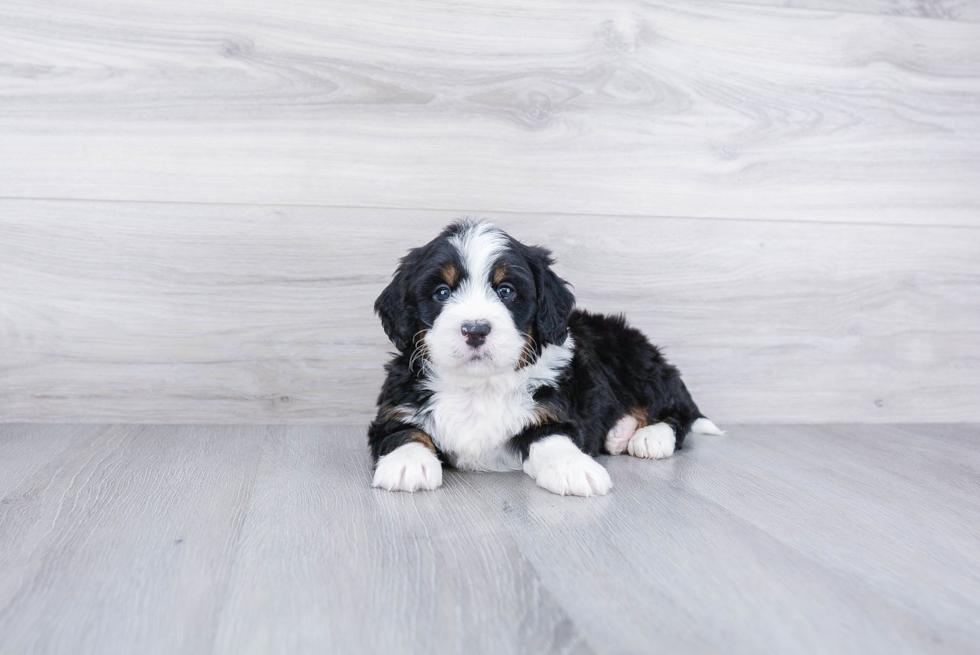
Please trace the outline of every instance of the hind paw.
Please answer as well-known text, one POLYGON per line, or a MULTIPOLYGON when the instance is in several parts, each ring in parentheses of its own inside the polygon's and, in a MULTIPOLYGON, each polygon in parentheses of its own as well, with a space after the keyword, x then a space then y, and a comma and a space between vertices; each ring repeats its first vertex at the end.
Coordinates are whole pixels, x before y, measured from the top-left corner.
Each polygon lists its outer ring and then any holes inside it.
POLYGON ((636 457, 654 459, 662 459, 671 456, 675 450, 676 436, 673 430, 668 424, 662 422, 647 426, 636 431, 627 444, 627 452, 631 455, 636 457))

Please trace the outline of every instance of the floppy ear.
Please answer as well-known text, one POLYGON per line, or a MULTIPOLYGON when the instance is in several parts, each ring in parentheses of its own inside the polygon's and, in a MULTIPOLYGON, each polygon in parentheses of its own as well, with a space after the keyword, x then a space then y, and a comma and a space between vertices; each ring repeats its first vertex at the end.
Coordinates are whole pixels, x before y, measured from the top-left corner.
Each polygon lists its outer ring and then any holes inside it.
POLYGON ((543 347, 549 344, 563 344, 567 335, 568 321, 574 307, 575 301, 574 295, 568 290, 568 284, 552 271, 551 266, 554 262, 549 250, 538 247, 531 247, 532 268, 537 289, 536 330, 539 343, 543 347))
POLYGON ((374 305, 374 310, 379 316, 386 334, 400 352, 404 352, 411 348, 414 334, 415 312, 409 305, 407 284, 406 263, 403 259, 391 282, 378 297, 374 305))

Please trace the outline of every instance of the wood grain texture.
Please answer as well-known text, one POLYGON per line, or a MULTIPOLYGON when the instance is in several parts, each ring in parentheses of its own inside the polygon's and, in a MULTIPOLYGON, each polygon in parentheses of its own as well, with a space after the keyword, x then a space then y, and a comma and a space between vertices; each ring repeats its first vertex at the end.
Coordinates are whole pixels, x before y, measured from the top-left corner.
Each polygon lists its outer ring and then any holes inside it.
POLYGON ((6 482, 0 512, 0 651, 7 653, 186 653, 210 651, 232 564, 266 428, 201 427, 190 430, 172 427, 120 426, 75 427, 72 443, 63 448, 64 427, 0 427, 0 478, 6 482), (24 452, 50 449, 56 443, 57 453, 29 474, 9 463, 24 459, 24 452))
MULTIPOLYGON (((812 500, 812 480, 792 484, 811 463, 799 454, 790 464, 758 455, 772 440, 765 439, 736 465, 724 459, 729 448, 740 451, 742 437, 754 441, 753 428, 735 428, 711 459, 713 465, 732 469, 721 481, 712 480, 717 495, 750 505, 755 516, 767 516, 773 502, 787 509, 765 524, 768 531, 732 512, 727 503, 697 493, 687 480, 688 466, 697 467, 701 452, 716 449, 714 438, 694 436, 692 444, 671 460, 650 463, 623 456, 605 459, 615 485, 612 496, 600 500, 601 509, 539 494, 529 481, 483 474, 478 485, 492 488, 482 494, 514 509, 505 514, 526 555, 594 644, 616 643, 624 652, 794 652, 887 653, 948 651, 969 653, 979 631, 972 618, 979 606, 975 575, 950 588, 935 587, 934 580, 951 570, 967 571, 974 568, 980 543, 974 526, 954 528, 955 538, 947 535, 945 521, 891 521, 902 511, 896 498, 881 517, 877 494, 867 488, 834 488, 834 480, 819 476, 832 502, 812 500), (746 503, 740 474, 758 469, 779 472, 769 483, 750 477, 755 493, 746 503), (909 541, 941 541, 953 541, 941 551, 908 556, 909 541), (601 561, 603 576, 584 576, 579 572, 601 561), (954 557, 938 567, 934 562, 949 551, 954 557), (946 603, 963 603, 953 612, 944 615, 946 603), (931 562, 918 577, 915 564, 931 562), (896 571, 887 566, 896 560, 904 564, 896 571), (787 533, 801 538, 801 543, 785 539, 787 533), (838 559, 854 554, 854 560, 841 564, 838 559), (896 598, 889 594, 902 586, 896 598)), ((784 450, 806 438, 809 449, 823 447, 819 427, 806 434, 787 427, 766 434, 788 442, 784 450)), ((883 468, 894 478, 909 472, 895 460, 884 460, 860 468, 875 475, 883 468)), ((851 428, 857 439, 876 432, 876 427, 851 428)), ((905 485, 917 488, 930 484, 917 477, 905 485)), ((710 479, 714 467, 706 466, 698 471, 710 479)))
MULTIPOLYGON (((370 419, 390 346, 372 312, 373 303, 407 248, 427 242, 457 213, 316 208, 72 202, 0 201, 0 421, 343 423, 370 419)), ((973 229, 623 217, 497 215, 495 221, 523 241, 550 245, 558 259, 557 271, 574 285, 579 306, 596 311, 626 313, 681 369, 701 408, 718 422, 980 421, 980 231, 973 229)))
POLYGON ((732 426, 727 437, 694 436, 671 460, 649 461, 622 456, 602 458, 616 484, 609 496, 589 499, 559 498, 536 487, 526 475, 447 472, 444 487, 432 493, 393 494, 369 488, 370 466, 364 427, 2 425, 0 434, 0 653, 314 653, 331 652, 494 653, 688 652, 697 653, 971 653, 980 639, 980 431, 980 425, 732 426))
POLYGON ((496 514, 450 473, 444 494, 396 494, 370 489, 371 470, 363 427, 340 430, 289 427, 266 444, 214 650, 227 654, 322 652, 355 653, 594 653, 519 551, 496 514))
POLYGON ((980 28, 972 22, 723 3, 506 0, 479 3, 317 2, 306 0, 266 3, 121 0, 40 3, 16 0, 0 8, 0 47, 7 63, 0 69, 0 197, 18 197, 308 204, 515 211, 976 225, 980 201, 980 28))
POLYGON ((825 11, 866 13, 976 22, 980 20, 980 4, 972 0, 861 0, 857 2, 850 0, 730 0, 738 4, 748 4, 825 11))
POLYGON ((856 426, 824 426, 818 427, 752 426, 735 445, 729 440, 709 445, 702 439, 695 443, 688 459, 683 459, 669 472, 657 471, 670 481, 682 480, 685 485, 848 580, 862 579, 885 595, 890 605, 917 616, 927 615, 937 601, 948 605, 935 619, 937 630, 919 632, 936 635, 967 652, 975 648, 980 627, 976 622, 980 576, 973 561, 980 551, 980 432, 973 426, 888 426, 875 430, 873 439, 856 426), (868 545, 891 543, 887 550, 868 545))

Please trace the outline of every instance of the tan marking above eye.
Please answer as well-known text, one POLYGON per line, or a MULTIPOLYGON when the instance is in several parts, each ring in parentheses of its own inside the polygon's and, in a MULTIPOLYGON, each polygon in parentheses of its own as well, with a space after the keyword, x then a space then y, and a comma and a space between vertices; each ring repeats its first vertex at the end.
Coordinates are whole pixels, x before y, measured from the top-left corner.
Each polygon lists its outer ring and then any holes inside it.
POLYGON ((500 266, 495 269, 493 277, 493 284, 498 285, 503 282, 506 278, 508 271, 507 266, 500 266))
POLYGON ((453 263, 449 263, 440 268, 440 277, 451 287, 455 287, 458 280, 458 271, 456 267, 453 263))

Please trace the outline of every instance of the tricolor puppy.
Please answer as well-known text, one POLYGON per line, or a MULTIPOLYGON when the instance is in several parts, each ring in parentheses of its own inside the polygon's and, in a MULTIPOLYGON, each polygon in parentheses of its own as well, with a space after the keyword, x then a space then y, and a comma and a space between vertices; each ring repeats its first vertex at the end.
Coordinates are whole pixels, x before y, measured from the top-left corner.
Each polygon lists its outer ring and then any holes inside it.
POLYGON ((369 441, 376 468, 372 485, 392 491, 432 490, 441 485, 443 461, 460 469, 504 471, 522 468, 540 486, 555 493, 585 496, 607 493, 612 486, 609 474, 593 457, 602 453, 659 459, 668 457, 681 446, 688 431, 719 435, 721 431, 698 411, 678 372, 640 332, 628 326, 622 316, 605 316, 572 309, 575 301, 565 282, 551 270, 551 252, 539 247, 527 246, 486 222, 460 221, 449 226, 433 241, 408 253, 374 306, 398 353, 386 366, 387 375, 378 400, 379 411, 369 430, 369 441))

